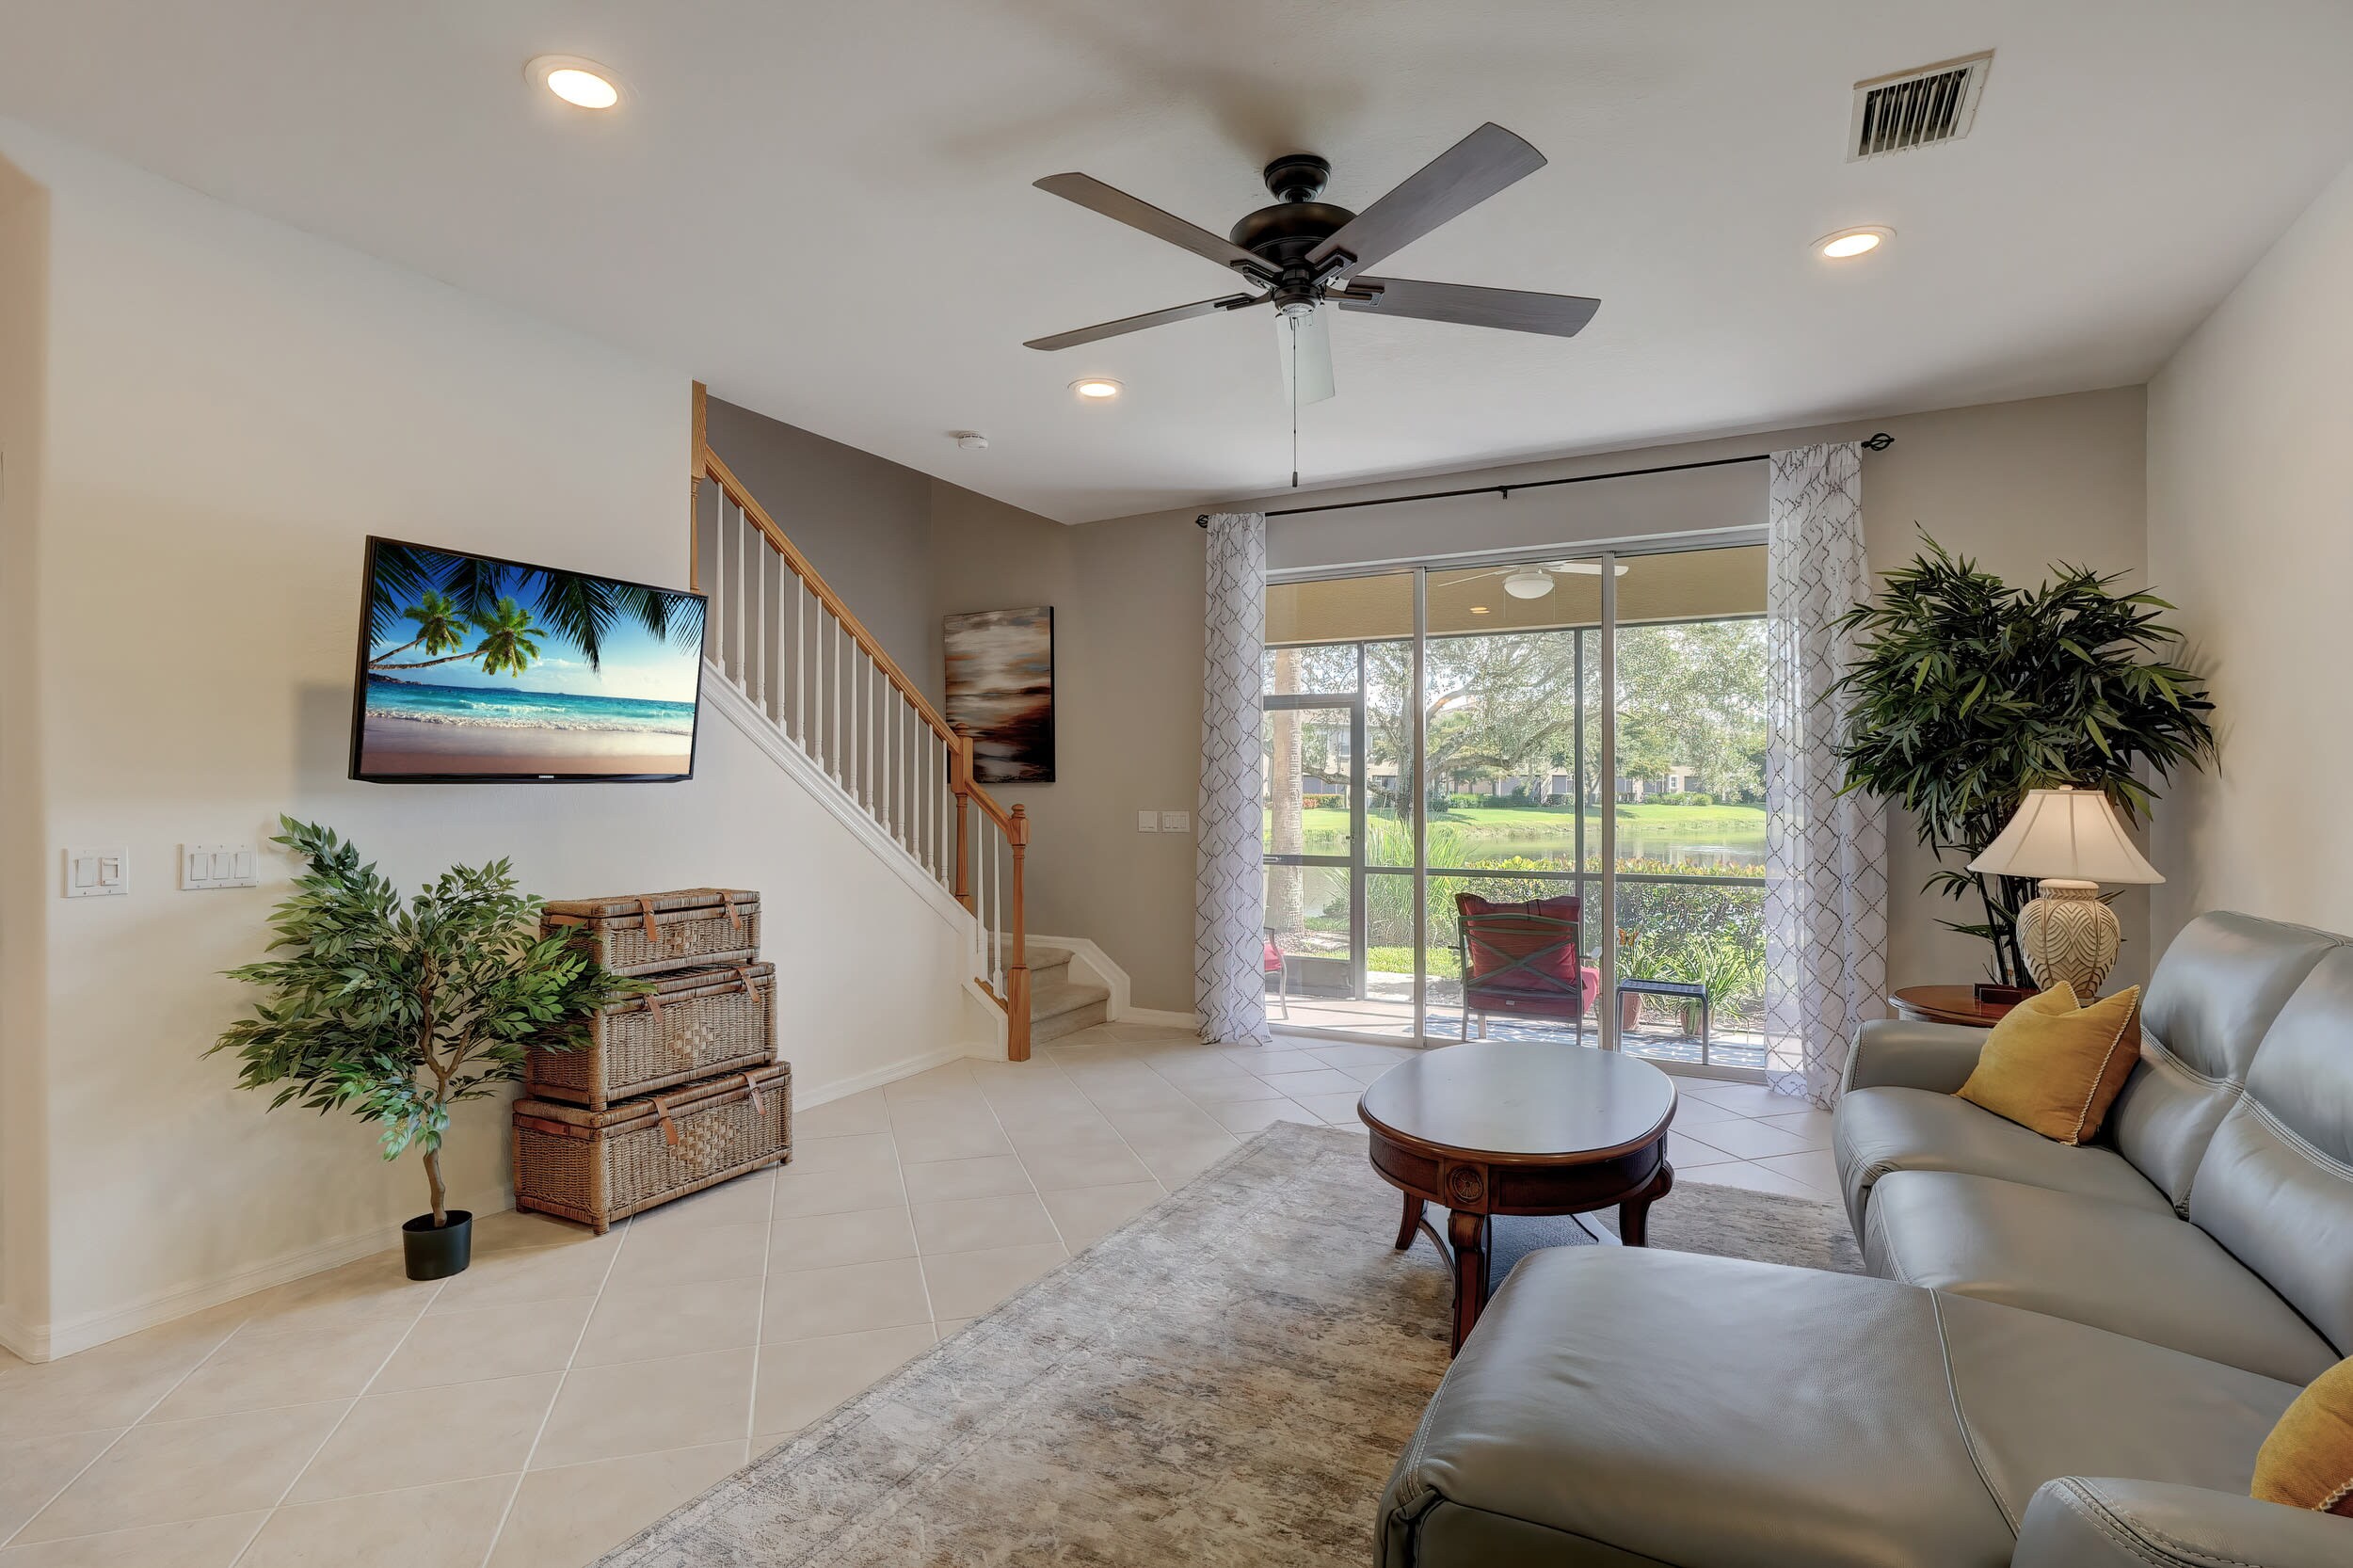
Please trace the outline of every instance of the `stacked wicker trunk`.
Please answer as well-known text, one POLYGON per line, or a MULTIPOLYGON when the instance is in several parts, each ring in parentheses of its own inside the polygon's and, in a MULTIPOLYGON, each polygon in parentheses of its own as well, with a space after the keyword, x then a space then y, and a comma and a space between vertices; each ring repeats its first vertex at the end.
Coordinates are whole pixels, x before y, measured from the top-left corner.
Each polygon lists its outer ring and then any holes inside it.
POLYGON ((790 1158, 790 1065, 777 1061, 774 967, 759 961, 760 895, 738 889, 701 888, 639 896, 549 903, 544 929, 568 932, 604 968, 650 982, 653 992, 615 1004, 588 1020, 588 1043, 579 1050, 529 1050, 525 1096, 513 1106, 516 1206, 574 1219, 605 1232, 616 1220, 790 1158))

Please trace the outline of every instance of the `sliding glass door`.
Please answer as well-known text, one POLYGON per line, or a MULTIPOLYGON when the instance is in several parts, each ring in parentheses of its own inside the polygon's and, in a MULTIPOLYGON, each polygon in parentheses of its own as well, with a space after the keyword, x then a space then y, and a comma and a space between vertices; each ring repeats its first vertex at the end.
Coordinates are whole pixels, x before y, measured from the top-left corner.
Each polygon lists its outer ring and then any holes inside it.
POLYGON ((1709 1071, 1743 1073, 1762 1068, 1763 550, 1739 547, 1507 561, 1276 584, 1269 590, 1267 855, 1271 1000, 1277 1027, 1428 1041, 1491 1035, 1583 1040, 1709 1071))

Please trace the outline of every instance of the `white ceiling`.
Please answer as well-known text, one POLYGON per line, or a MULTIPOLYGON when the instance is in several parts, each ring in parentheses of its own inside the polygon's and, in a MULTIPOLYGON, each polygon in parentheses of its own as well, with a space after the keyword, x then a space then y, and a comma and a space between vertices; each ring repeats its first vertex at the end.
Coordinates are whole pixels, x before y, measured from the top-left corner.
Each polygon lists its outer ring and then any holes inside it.
POLYGON ((1257 172, 1271 155, 1304 148, 1334 161, 1333 200, 1358 208, 1486 119, 1532 139, 1551 166, 1382 265, 1396 276, 1600 296, 1601 314, 1574 341, 1347 314, 1333 328, 1341 395, 1303 411, 1300 457, 1309 485, 2141 381, 2353 152, 2353 8, 2336 0, 498 0, 0 1, 0 106, 196 187, 684 368, 729 399, 1066 521, 1269 491, 1288 478, 1290 439, 1267 312, 1203 319, 1048 357, 1022 339, 1230 291, 1220 268, 1030 188, 1038 175, 1080 168, 1219 232, 1266 199, 1257 172), (1963 142, 1859 165, 1842 161, 1853 81, 1991 47, 1998 52, 1975 131, 1963 142), (590 56, 617 70, 632 97, 614 116, 583 117, 525 87, 523 61, 547 51, 590 56), (1810 255, 1817 235, 1864 222, 1899 231, 1883 254, 1839 268, 1810 255), (1082 373, 1127 383, 1116 406, 1080 407, 1064 389, 1082 373), (986 432, 988 452, 957 451, 955 429, 986 432))

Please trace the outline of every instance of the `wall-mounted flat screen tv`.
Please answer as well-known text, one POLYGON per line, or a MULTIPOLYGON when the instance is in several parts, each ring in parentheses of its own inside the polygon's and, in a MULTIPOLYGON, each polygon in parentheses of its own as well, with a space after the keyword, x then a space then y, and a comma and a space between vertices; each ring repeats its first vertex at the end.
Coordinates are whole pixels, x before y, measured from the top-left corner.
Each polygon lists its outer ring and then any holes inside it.
POLYGON ((351 777, 375 782, 660 781, 687 779, 693 773, 706 601, 701 595, 373 536, 368 541, 351 741, 351 777))

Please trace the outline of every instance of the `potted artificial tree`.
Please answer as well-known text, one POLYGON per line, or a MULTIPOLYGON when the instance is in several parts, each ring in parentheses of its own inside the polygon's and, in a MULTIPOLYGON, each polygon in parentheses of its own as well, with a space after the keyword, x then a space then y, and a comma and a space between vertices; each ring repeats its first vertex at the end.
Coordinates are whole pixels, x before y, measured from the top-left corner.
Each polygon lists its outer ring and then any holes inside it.
MULTIPOLYGON (((2215 746, 2207 690, 2194 672, 2161 656, 2178 645, 2179 633, 2159 617, 2173 606, 2149 592, 2111 592, 2120 576, 2061 566, 2037 589, 2014 589, 1924 536, 1925 551, 1887 577, 1879 598, 1849 612, 1841 624, 1865 634, 1858 655, 1837 689, 1850 706, 1847 739, 1839 748, 1849 788, 1898 803, 1913 815, 1918 840, 1936 856, 1973 860, 1994 840, 2031 789, 2064 786, 2103 792, 2130 823, 2137 824, 2153 797, 2151 783, 2211 759, 2215 746)), ((1929 884, 1961 901, 1975 896, 1983 919, 1944 923, 1991 944, 1993 975, 2005 987, 2024 987, 2030 978, 2017 936, 2017 912, 2035 894, 2032 881, 1945 867, 1929 884)))
POLYGON ((450 1208, 439 1157, 454 1103, 488 1096, 523 1074, 525 1039, 538 1048, 573 1048, 584 1039, 584 1016, 613 1000, 650 987, 606 972, 563 937, 540 935, 540 900, 518 892, 506 859, 477 868, 455 867, 404 905, 397 889, 330 830, 281 816, 282 834, 272 840, 308 862, 294 892, 273 913, 272 958, 227 971, 230 977, 265 988, 252 1016, 233 1024, 210 1049, 238 1054, 242 1087, 280 1085, 270 1109, 296 1101, 325 1112, 342 1106, 378 1125, 383 1157, 392 1160, 413 1146, 421 1152, 432 1207, 402 1226, 408 1278, 431 1280, 462 1272, 470 1261, 471 1212, 450 1208))

